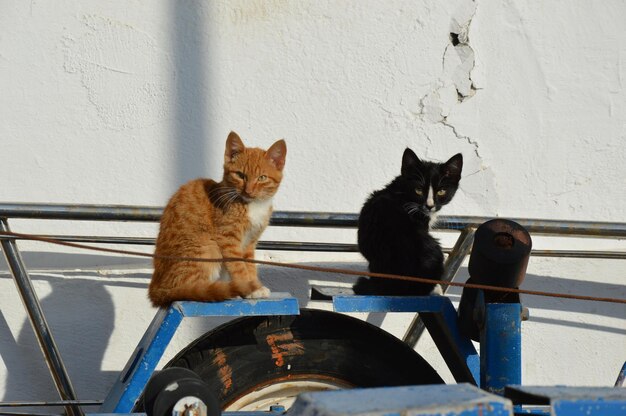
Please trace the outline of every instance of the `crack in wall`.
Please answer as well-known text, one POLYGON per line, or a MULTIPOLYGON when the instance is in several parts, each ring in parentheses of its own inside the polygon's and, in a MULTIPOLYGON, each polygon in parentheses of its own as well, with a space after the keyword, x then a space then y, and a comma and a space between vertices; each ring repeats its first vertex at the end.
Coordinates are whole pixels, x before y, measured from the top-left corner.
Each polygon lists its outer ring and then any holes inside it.
POLYGON ((472 78, 472 72, 475 67, 475 53, 469 42, 469 33, 471 22, 475 15, 477 6, 475 0, 461 0, 452 14, 449 31, 449 41, 444 50, 442 58, 442 74, 435 87, 427 94, 420 99, 420 116, 424 119, 435 124, 439 123, 451 129, 452 133, 459 139, 466 141, 472 146, 477 157, 481 159, 478 142, 470 137, 461 135, 453 125, 447 120, 454 106, 458 105, 475 95, 480 89, 472 78))
POLYGON ((447 127, 450 128, 453 133, 457 138, 457 139, 464 140, 474 148, 474 152, 479 159, 481 159, 481 155, 479 153, 479 145, 477 141, 472 139, 468 136, 461 135, 457 130, 455 126, 447 122, 447 117, 444 117, 440 124, 442 124, 447 127))

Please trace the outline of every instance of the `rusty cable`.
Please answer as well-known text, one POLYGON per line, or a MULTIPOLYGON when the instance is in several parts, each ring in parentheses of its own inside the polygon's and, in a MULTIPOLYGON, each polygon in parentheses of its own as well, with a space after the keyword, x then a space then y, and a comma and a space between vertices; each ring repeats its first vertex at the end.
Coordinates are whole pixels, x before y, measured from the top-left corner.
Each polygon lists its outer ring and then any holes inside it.
POLYGON ((0 236, 3 236, 42 242, 75 248, 103 252, 176 261, 188 261, 218 263, 237 262, 243 262, 271 266, 334 274, 375 277, 431 284, 439 284, 464 288, 469 288, 529 295, 611 303, 626 304, 626 299, 599 297, 540 291, 495 286, 471 283, 464 283, 409 276, 334 268, 262 260, 241 258, 221 258, 217 259, 190 257, 168 256, 125 250, 94 246, 63 241, 58 239, 30 234, 5 231, 0 231, 0 236))

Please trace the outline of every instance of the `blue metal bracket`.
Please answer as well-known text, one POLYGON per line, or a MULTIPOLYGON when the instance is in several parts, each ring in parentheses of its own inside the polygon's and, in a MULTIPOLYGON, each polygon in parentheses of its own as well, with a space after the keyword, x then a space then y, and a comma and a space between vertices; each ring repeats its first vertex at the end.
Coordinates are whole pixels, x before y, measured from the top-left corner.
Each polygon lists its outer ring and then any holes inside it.
POLYGON ((100 409, 101 413, 127 413, 131 412, 135 404, 180 324, 184 318, 193 317, 221 316, 278 315, 299 315, 299 309, 298 300, 285 293, 275 293, 266 299, 237 299, 211 303, 195 302, 175 302, 166 309, 159 309, 116 382, 111 389, 100 409))
POLYGON ((486 303, 484 309, 482 327, 480 333, 480 354, 481 372, 480 387, 491 393, 503 395, 506 385, 521 384, 521 366, 522 362, 521 353, 521 324, 522 306, 518 303, 486 303))
POLYGON ((449 298, 442 296, 403 297, 371 296, 337 296, 333 298, 334 311, 342 312, 418 312, 454 377, 457 382, 466 382, 477 385, 480 378, 480 359, 474 346, 469 338, 461 334, 457 322, 457 313, 449 298))

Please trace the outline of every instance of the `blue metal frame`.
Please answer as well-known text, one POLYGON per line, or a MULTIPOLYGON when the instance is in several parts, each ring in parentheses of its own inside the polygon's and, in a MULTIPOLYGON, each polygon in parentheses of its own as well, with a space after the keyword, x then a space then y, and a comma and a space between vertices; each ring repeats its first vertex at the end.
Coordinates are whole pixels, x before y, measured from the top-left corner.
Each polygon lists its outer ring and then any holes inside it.
POLYGON ((470 339, 461 333, 457 324, 457 313, 449 298, 441 296, 399 297, 367 296, 335 296, 333 300, 334 311, 342 312, 418 312, 446 362, 457 382, 467 382, 477 385, 480 378, 480 358, 470 339))
POLYGON ((299 315, 299 309, 298 300, 285 293, 274 293, 269 299, 238 299, 212 303, 190 302, 175 302, 166 309, 162 308, 158 310, 152 321, 108 395, 100 409, 104 413, 127 413, 131 412, 168 345, 183 319, 190 317, 217 316, 282 315, 299 315))

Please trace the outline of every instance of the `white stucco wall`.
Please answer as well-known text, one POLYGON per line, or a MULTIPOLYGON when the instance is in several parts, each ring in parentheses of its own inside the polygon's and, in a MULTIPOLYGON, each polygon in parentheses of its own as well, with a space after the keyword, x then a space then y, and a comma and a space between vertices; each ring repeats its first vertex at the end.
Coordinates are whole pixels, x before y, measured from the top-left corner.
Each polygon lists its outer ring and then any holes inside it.
MULTIPOLYGON (((626 165, 626 48, 622 39, 626 4, 621 1, 410 1, 233 1, 205 2, 85 1, 9 2, 0 7, 0 159, 4 174, 0 178, 0 201, 155 205, 162 206, 178 185, 197 176, 219 177, 225 137, 233 129, 250 145, 266 147, 279 137, 287 139, 288 153, 284 182, 275 201, 275 209, 357 212, 368 193, 388 182, 398 171, 403 148, 409 146, 426 159, 443 160, 460 151, 465 160, 463 185, 446 214, 547 218, 626 222, 626 165), (457 33, 458 45, 452 45, 450 33, 457 33)), ((84 253, 71 254, 38 244, 19 243, 33 271, 34 282, 80 397, 102 399, 153 315, 145 297, 149 263, 84 253)), ((626 350, 626 309, 622 306, 527 298, 534 319, 524 325, 524 382, 536 384, 612 385, 626 350)), ((0 274, 0 400, 56 398, 8 271, 0 274)), ((626 298, 626 266, 623 261, 532 259, 527 288, 626 298)), ((14 221, 15 231, 156 235, 156 225, 61 223, 46 225, 32 221, 14 221)), ((261 274, 272 288, 304 296, 309 282, 331 278, 264 269, 261 274)), ((353 234, 306 230, 269 232, 291 238, 354 241, 353 234)), ((194 323, 175 339, 174 352, 215 323, 194 323)), ((404 320, 386 316, 383 326, 401 337, 404 320)), ((440 368, 440 359, 425 339, 419 350, 440 368)), ((581 246, 624 248, 623 242, 577 242, 581 246)), ((330 261, 347 258, 318 254, 307 260, 330 261)), ((294 259, 293 255, 273 253, 275 259, 294 259)))

